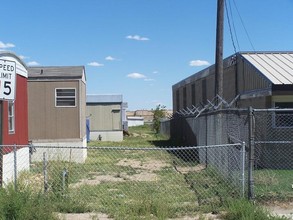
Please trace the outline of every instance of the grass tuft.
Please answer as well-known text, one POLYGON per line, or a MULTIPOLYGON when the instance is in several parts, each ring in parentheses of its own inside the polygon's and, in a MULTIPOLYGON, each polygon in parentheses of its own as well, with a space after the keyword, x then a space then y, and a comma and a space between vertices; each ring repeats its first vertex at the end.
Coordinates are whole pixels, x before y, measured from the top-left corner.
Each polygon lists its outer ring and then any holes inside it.
POLYGON ((54 220, 58 218, 53 214, 53 207, 49 199, 45 197, 40 193, 33 192, 30 188, 24 188, 20 191, 15 191, 12 185, 10 185, 6 188, 0 189, 0 219, 7 220, 20 220, 24 219, 29 220, 41 220, 45 219, 50 220, 54 220))
POLYGON ((229 200, 225 205, 225 214, 222 214, 222 218, 226 220, 283 220, 288 219, 284 217, 274 216, 269 213, 269 211, 262 207, 254 204, 246 200, 240 200, 232 199, 234 200, 229 200))

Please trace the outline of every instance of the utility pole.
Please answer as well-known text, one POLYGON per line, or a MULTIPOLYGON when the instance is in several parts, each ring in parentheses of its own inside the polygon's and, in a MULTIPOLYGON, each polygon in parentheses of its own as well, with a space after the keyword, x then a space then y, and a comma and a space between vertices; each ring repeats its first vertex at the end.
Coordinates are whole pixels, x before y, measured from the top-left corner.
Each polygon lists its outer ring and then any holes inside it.
MULTIPOLYGON (((218 0, 217 3, 217 16, 216 37, 216 44, 215 65, 215 90, 216 104, 218 105, 218 109, 221 110, 222 108, 221 100, 219 99, 221 98, 225 98, 223 96, 223 31, 224 27, 223 23, 224 17, 224 1, 226 0, 218 0), (216 98, 218 94, 220 98, 216 98)), ((215 144, 223 144, 224 139, 223 122, 223 116, 221 111, 220 111, 217 115, 215 119, 215 131, 216 137, 215 144)), ((227 161, 224 161, 225 167, 229 165, 228 164, 227 161)))
POLYGON ((218 95, 222 98, 224 98, 223 95, 223 37, 224 21, 223 23, 224 17, 224 8, 225 0, 218 0, 217 3, 217 18, 216 37, 216 44, 215 63, 215 96, 218 95))

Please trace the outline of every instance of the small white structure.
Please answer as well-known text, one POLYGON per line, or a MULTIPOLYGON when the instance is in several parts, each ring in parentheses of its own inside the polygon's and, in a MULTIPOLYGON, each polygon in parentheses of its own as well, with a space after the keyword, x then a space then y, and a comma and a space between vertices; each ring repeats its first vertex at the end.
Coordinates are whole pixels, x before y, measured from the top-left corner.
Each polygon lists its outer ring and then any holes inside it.
POLYGON ((25 170, 29 170, 29 147, 24 147, 20 149, 7 154, 3 155, 3 184, 4 186, 11 182, 13 182, 17 177, 18 173, 25 170))
POLYGON ((31 156, 32 161, 37 162, 43 161, 45 152, 46 160, 67 161, 69 162, 84 163, 87 158, 87 142, 86 138, 83 138, 83 141, 82 145, 79 143, 80 139, 74 139, 68 140, 70 139, 64 139, 66 140, 59 139, 57 143, 53 140, 41 140, 39 143, 36 139, 36 141, 32 142, 35 149, 31 156))
POLYGON ((144 125, 144 119, 143 117, 133 116, 129 116, 127 117, 128 123, 128 127, 139 126, 144 125))

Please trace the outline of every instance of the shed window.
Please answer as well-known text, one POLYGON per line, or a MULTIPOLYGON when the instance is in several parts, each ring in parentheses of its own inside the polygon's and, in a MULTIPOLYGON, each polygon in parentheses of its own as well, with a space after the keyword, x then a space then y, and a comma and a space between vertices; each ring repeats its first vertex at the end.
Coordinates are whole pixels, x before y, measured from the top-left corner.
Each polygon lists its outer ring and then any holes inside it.
POLYGON ((76 105, 76 89, 74 88, 59 88, 55 90, 55 103, 56 107, 75 107, 76 105))
POLYGON ((293 111, 289 109, 293 109, 293 102, 275 102, 275 108, 280 109, 288 109, 288 110, 289 111, 283 110, 285 111, 276 111, 274 117, 275 117, 274 124, 277 127, 293 127, 293 111))
POLYGON ((9 134, 14 134, 15 132, 15 110, 14 103, 13 101, 9 101, 8 104, 8 122, 9 130, 9 134))

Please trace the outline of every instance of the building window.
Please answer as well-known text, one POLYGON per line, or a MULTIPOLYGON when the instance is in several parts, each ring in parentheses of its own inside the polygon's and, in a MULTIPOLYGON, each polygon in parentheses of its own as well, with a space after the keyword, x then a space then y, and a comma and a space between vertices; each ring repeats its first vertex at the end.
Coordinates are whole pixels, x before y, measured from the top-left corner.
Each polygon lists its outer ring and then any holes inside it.
POLYGON ((76 89, 74 88, 57 88, 55 91, 55 103, 56 107, 75 107, 76 105, 76 89))
MULTIPOLYGON (((277 127, 293 127, 293 111, 291 110, 285 111, 287 110, 279 111, 277 109, 274 115, 274 125, 277 127)), ((280 109, 293 109, 293 102, 275 102, 275 108, 280 109)))
POLYGON ((15 132, 15 112, 14 101, 9 101, 8 104, 8 120, 9 134, 14 134, 15 132))
POLYGON ((191 87, 192 92, 191 90, 192 95, 191 93, 192 101, 192 105, 195 106, 196 106, 196 95, 195 88, 195 84, 192 84, 191 87))
POLYGON ((207 104, 207 83, 206 79, 203 79, 201 83, 202 83, 202 100, 203 104, 207 104))
POLYGON ((185 86, 183 89, 183 108, 185 109, 187 106, 187 90, 185 86))
POLYGON ((176 90, 176 110, 179 111, 180 109, 180 103, 179 90, 176 90))

